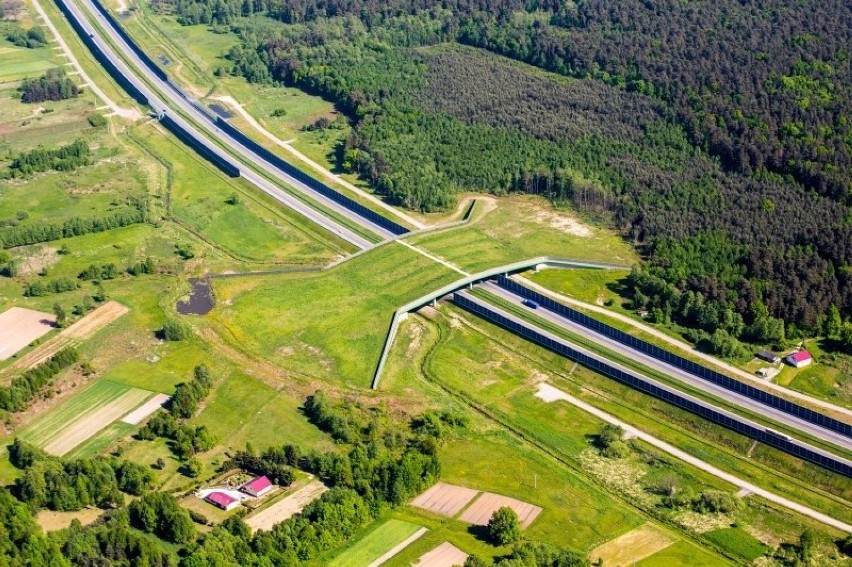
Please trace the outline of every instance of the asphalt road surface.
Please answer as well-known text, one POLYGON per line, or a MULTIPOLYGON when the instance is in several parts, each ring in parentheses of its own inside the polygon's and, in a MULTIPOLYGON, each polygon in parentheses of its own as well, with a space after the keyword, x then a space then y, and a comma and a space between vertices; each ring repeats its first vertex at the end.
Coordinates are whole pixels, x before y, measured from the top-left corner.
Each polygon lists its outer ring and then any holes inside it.
POLYGON ((116 66, 125 78, 135 86, 148 98, 150 106, 157 112, 167 112, 174 121, 191 136, 214 153, 235 165, 240 170, 240 175, 263 191, 290 208, 360 249, 372 247, 373 243, 314 209, 230 156, 212 141, 213 135, 225 145, 251 161, 264 172, 310 197, 383 238, 389 238, 394 235, 333 201, 316 193, 302 183, 277 169, 221 130, 211 125, 209 131, 203 133, 172 109, 177 109, 189 116, 198 124, 209 124, 209 117, 177 93, 171 85, 146 71, 145 65, 91 2, 87 0, 81 0, 80 4, 85 6, 109 37, 111 42, 121 49, 124 56, 136 66, 140 73, 146 73, 146 78, 155 85, 165 98, 154 92, 124 61, 101 35, 101 31, 91 24, 78 4, 72 0, 64 0, 65 4, 100 49, 116 66))
MULTIPOLYGON (((621 365, 534 325, 523 319, 466 292, 457 292, 469 300, 488 309, 498 313, 516 323, 543 335, 557 342, 622 371, 642 378, 646 382, 727 416, 731 419, 758 429, 767 429, 764 425, 755 422, 697 398, 621 365)), ((846 447, 850 445, 849 440, 838 434, 834 434, 808 422, 804 422, 779 411, 777 416, 768 412, 766 407, 746 397, 741 403, 736 394, 721 388, 718 394, 715 390, 711 393, 733 404, 760 414, 766 415, 795 429, 804 430, 815 437, 846 447), (834 443, 835 435, 843 443, 834 443)), ((788 438, 789 442, 852 467, 852 462, 830 452, 794 438, 788 438)), ((485 288, 490 292, 500 291, 496 295, 520 304, 521 298, 493 284, 485 288)), ((558 325, 563 326, 564 319, 545 310, 532 311, 558 325)), ((693 377, 697 381, 689 383, 699 388, 710 392, 705 382, 693 377)), ((580 328, 581 334, 597 342, 597 340, 588 329, 580 328)), ((627 352, 618 350, 627 356, 632 356, 627 352)), ((575 328, 564 327, 576 332, 575 328)), ((610 344, 601 344, 610 348, 610 344)))

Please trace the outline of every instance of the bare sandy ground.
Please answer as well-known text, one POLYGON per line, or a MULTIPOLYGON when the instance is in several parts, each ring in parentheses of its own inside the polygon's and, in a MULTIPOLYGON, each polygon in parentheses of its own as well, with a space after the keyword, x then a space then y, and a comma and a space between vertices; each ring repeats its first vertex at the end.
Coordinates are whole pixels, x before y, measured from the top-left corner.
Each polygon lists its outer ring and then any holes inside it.
POLYGON ((481 525, 487 525, 494 512, 503 507, 509 507, 517 513, 522 528, 528 527, 540 513, 543 510, 539 507, 525 502, 501 495, 485 492, 474 503, 463 512, 459 519, 472 524, 481 525))
POLYGON ((645 524, 605 543, 592 551, 589 556, 591 561, 602 560, 604 565, 615 567, 620 566, 629 566, 670 546, 674 541, 666 532, 652 524, 645 524))
POLYGON ((464 564, 465 560, 467 559, 468 555, 447 541, 443 543, 420 557, 413 565, 417 567, 452 567, 464 564))
POLYGON ((246 523, 253 531, 264 530, 269 530, 276 524, 288 519, 299 512, 311 502, 315 500, 329 489, 319 481, 313 481, 285 498, 246 519, 246 523))
POLYGON ((57 456, 61 456, 69 452, 144 402, 151 392, 144 390, 132 389, 109 404, 89 413, 85 414, 65 428, 62 432, 44 447, 44 451, 57 456))
POLYGON ((13 307, 0 314, 0 360, 6 360, 34 341, 49 332, 55 326, 55 319, 53 315, 19 307, 13 307))
POLYGON ((121 421, 128 424, 134 425, 138 424, 158 409, 164 405, 170 400, 170 396, 163 394, 158 394, 125 416, 121 421))
POLYGON ((15 362, 11 368, 26 369, 31 368, 44 361, 60 350, 76 341, 85 339, 92 335, 101 328, 115 320, 129 311, 127 307, 114 301, 109 301, 93 311, 43 344, 39 346, 15 362))
POLYGON ((479 492, 469 488, 439 482, 421 494, 411 501, 411 505, 447 517, 453 517, 461 511, 479 492))

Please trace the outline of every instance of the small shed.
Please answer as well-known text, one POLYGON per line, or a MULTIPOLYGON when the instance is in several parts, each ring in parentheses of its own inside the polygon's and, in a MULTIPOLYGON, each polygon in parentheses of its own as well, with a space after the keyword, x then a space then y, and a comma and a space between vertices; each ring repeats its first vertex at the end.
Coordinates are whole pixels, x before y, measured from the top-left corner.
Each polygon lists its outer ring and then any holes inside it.
POLYGON ((206 496, 205 500, 214 505, 226 511, 229 511, 240 505, 240 501, 237 499, 229 495, 222 492, 212 492, 206 496))
POLYGON ((274 486, 266 476, 261 476, 253 479, 242 486, 242 490, 249 495, 259 498, 269 492, 274 486))
POLYGON ((781 361, 780 357, 772 351, 764 350, 760 350, 756 355, 758 358, 771 363, 777 363, 781 361))
POLYGON ((813 362, 813 358, 811 354, 806 350, 799 350, 801 351, 794 352, 788 355, 785 359, 787 363, 797 368, 801 368, 809 365, 813 362))

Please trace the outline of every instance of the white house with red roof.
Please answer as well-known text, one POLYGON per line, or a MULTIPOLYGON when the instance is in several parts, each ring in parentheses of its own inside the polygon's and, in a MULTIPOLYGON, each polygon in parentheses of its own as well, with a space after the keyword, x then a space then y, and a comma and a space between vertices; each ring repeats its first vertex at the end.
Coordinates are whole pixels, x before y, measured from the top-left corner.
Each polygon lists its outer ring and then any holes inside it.
POLYGON ((260 498, 274 488, 274 486, 266 476, 261 476, 253 479, 242 486, 241 490, 248 494, 257 498, 260 498))
POLYGON ((806 350, 799 350, 801 351, 794 352, 788 355, 785 359, 787 363, 797 368, 801 368, 809 365, 813 362, 813 358, 811 354, 806 350))
POLYGON ((206 502, 207 501, 226 511, 229 511, 240 505, 240 501, 237 499, 223 492, 212 492, 205 497, 206 502))

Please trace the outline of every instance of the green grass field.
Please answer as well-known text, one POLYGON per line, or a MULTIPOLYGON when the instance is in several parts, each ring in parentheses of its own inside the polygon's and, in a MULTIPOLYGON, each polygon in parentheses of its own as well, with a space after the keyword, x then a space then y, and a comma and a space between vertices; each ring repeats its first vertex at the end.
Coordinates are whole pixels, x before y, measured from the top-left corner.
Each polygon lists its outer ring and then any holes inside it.
POLYGON ((748 533, 737 527, 732 527, 712 531, 706 534, 707 539, 713 542, 728 552, 745 561, 750 562, 764 555, 769 549, 768 547, 748 533))
POLYGON ((54 55, 49 47, 44 47, 33 49, 15 46, 6 40, 4 36, 0 41, 0 58, 4 62, 0 69, 0 83, 16 81, 26 78, 34 78, 42 74, 48 69, 56 67, 58 63, 54 55))
POLYGON ((577 259, 602 261, 612 263, 633 264, 637 259, 635 254, 623 240, 605 229, 591 228, 583 224, 581 228, 572 228, 573 213, 556 211, 542 199, 526 196, 513 196, 498 200, 496 208, 468 226, 458 229, 411 237, 408 242, 421 245, 430 252, 455 263, 472 272, 478 271, 508 263, 538 256, 550 256, 577 259))
POLYGON ((380 525, 349 547, 342 553, 328 563, 332 567, 367 567, 374 561, 419 530, 421 526, 400 520, 390 519, 380 525))
POLYGON ((732 563, 717 555, 713 554, 705 549, 687 540, 682 540, 655 554, 636 563, 635 567, 669 567, 675 565, 688 565, 691 567, 714 567, 722 565, 731 565, 732 563))
POLYGON ((120 421, 112 424, 64 456, 64 458, 69 459, 90 458, 102 454, 115 443, 119 440, 133 433, 137 427, 120 421))
POLYGON ((134 389, 125 385, 108 380, 98 380, 84 390, 75 395, 43 416, 20 432, 19 437, 24 440, 39 446, 45 446, 62 433, 67 426, 84 416, 107 405, 134 389))
POLYGON ((140 139, 148 147, 170 163, 170 210, 173 217, 190 229, 236 258, 252 262, 282 264, 322 264, 330 260, 335 252, 349 249, 346 245, 244 182, 226 177, 174 139, 158 129, 147 128, 138 132, 140 139), (225 201, 233 194, 240 196, 238 204, 229 204, 225 201))
POLYGON ((400 245, 391 243, 318 274, 282 274, 268 277, 242 278, 214 281, 214 288, 220 304, 207 317, 221 334, 235 345, 281 365, 289 370, 312 376, 323 376, 336 383, 352 383, 362 387, 369 384, 393 311, 402 304, 458 278, 457 274, 400 245))

